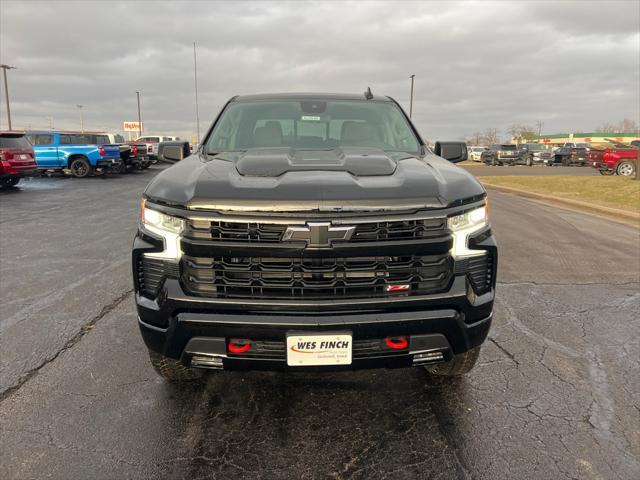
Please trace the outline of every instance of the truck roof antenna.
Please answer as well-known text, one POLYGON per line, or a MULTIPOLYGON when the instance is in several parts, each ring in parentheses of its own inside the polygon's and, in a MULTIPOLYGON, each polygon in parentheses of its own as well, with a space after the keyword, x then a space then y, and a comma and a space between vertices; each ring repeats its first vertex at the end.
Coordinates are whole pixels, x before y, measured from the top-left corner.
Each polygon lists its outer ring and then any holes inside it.
POLYGON ((367 87, 367 89, 364 93, 365 98, 368 100, 369 100, 373 99, 373 95, 371 91, 370 87, 367 87))

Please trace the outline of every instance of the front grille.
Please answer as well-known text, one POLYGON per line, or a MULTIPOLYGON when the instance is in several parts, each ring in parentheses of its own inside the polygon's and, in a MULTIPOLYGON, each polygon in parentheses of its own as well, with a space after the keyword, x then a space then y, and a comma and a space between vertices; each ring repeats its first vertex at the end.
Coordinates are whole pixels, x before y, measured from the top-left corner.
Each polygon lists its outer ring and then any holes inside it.
POLYGON ((447 253, 441 255, 419 256, 412 255, 399 257, 383 256, 376 257, 282 258, 260 257, 204 257, 184 256, 182 260, 182 282, 187 291, 196 295, 224 298, 262 298, 281 299, 302 298, 329 299, 338 297, 347 298, 357 298, 392 295, 426 294, 444 291, 448 288, 453 275, 452 258, 447 253), (409 285, 407 290, 392 292, 386 290, 391 285, 409 285))
POLYGON ((491 288, 493 277, 493 254, 489 251, 483 255, 471 257, 468 260, 468 277, 476 293, 480 295, 488 292, 491 288))
POLYGON ((137 273, 138 287, 141 294, 152 298, 156 296, 165 278, 169 277, 174 278, 178 278, 178 264, 165 261, 166 260, 145 257, 144 255, 140 255, 137 260, 136 264, 137 268, 137 273))
MULTIPOLYGON (((282 361, 286 360, 286 341, 252 341, 250 350, 241 354, 227 353, 230 358, 241 358, 273 360, 278 360, 282 361)), ((408 354, 408 349, 400 350, 389 349, 386 345, 384 339, 353 339, 352 358, 359 359, 404 354, 408 354)))
POLYGON ((436 219, 381 222, 369 223, 357 225, 354 233, 351 239, 352 242, 410 240, 417 240, 423 238, 431 238, 437 236, 442 235, 446 226, 446 222, 444 218, 434 218, 436 219))
POLYGON ((190 219, 188 223, 188 228, 186 234, 187 237, 200 240, 229 241, 236 242, 279 243, 288 225, 282 224, 258 223, 248 222, 232 222, 213 220, 190 219))
MULTIPOLYGON (((225 221, 214 219, 189 219, 185 237, 197 240, 205 240, 249 243, 277 243, 282 241, 287 225, 262 222, 225 221)), ((445 234, 446 222, 444 218, 427 219, 396 221, 370 222, 354 224, 356 228, 349 242, 370 242, 416 240, 435 237, 445 234)), ((350 224, 346 220, 345 225, 350 224)))

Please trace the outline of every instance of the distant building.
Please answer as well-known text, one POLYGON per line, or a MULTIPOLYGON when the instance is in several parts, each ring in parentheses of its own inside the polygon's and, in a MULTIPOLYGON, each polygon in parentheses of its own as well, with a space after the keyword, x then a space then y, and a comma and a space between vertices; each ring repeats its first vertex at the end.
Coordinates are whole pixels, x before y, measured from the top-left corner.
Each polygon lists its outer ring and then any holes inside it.
POLYGON ((623 144, 629 144, 634 140, 640 140, 640 133, 627 133, 591 132, 589 133, 564 133, 548 135, 535 136, 526 141, 533 143, 540 143, 552 146, 562 145, 567 142, 584 143, 589 143, 595 146, 611 143, 611 141, 623 144))

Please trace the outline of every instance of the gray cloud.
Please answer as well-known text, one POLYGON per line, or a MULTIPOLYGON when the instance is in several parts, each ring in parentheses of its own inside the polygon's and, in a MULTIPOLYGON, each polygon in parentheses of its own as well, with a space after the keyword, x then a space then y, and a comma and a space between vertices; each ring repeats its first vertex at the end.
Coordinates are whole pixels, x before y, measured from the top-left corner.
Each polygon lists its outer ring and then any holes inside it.
MULTIPOLYGON (((446 2, 333 2, 323 3, 281 2, 122 2, 18 2, 3 0, 0 4, 0 54, 3 62, 19 68, 9 72, 14 127, 48 127, 47 116, 53 116, 56 128, 79 127, 77 104, 83 104, 87 128, 119 130, 122 121, 136 119, 135 90, 143 91, 143 117, 148 132, 175 133, 188 137, 195 132, 192 42, 198 43, 200 115, 204 129, 227 99, 234 94, 283 91, 313 91, 362 92, 369 84, 375 93, 391 95, 408 108, 409 74, 416 74, 415 122, 425 138, 458 138, 492 126, 504 132, 509 124, 544 122, 544 132, 589 130, 606 122, 640 118, 640 8, 638 2, 542 2, 446 2)), ((3 104, 2 125, 7 126, 3 104)))

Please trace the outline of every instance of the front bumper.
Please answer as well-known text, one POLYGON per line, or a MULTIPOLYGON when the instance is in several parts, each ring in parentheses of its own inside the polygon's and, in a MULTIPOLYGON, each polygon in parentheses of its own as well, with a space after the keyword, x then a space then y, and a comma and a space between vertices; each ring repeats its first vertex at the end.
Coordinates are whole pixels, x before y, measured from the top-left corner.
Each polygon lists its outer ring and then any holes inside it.
POLYGON ((492 320, 491 314, 471 324, 466 323, 458 312, 453 309, 401 311, 382 313, 316 315, 260 315, 244 313, 178 313, 167 328, 159 328, 138 319, 139 327, 147 347, 166 356, 181 360, 184 365, 191 366, 195 357, 215 357, 221 362, 217 368, 237 370, 351 370, 369 368, 402 368, 424 363, 416 355, 427 352, 440 353, 438 361, 447 361, 457 354, 479 345, 486 339, 492 320), (284 347, 286 335, 292 331, 310 333, 343 332, 348 331, 360 345, 382 344, 383 338, 402 336, 409 338, 409 347, 401 351, 379 349, 364 351, 355 347, 351 365, 337 366, 291 367, 287 365, 284 347), (226 349, 229 339, 235 338, 249 339, 255 343, 267 343, 272 346, 281 346, 280 355, 274 355, 272 349, 268 355, 260 356, 250 351, 246 354, 231 354, 226 349), (207 342, 207 347, 194 348, 194 344, 207 342))
MULTIPOLYGON (((493 282, 489 291, 480 295, 476 294, 466 273, 456 267, 449 290, 434 294, 324 300, 306 299, 278 300, 244 298, 240 299, 201 297, 186 294, 178 277, 166 278, 154 299, 143 295, 135 279, 136 303, 139 327, 147 347, 165 356, 181 360, 188 367, 197 353, 189 349, 190 342, 196 339, 214 340, 224 347, 214 354, 220 361, 220 367, 227 369, 310 370, 330 370, 408 367, 414 365, 415 350, 388 352, 382 351, 363 357, 354 356, 350 366, 288 367, 285 358, 262 358, 228 355, 224 348, 230 339, 248 339, 254 342, 268 342, 282 346, 288 333, 294 330, 314 333, 342 331, 352 332, 354 342, 381 342, 387 337, 405 336, 412 340, 427 335, 440 336, 445 340, 439 350, 442 354, 441 360, 449 360, 455 354, 463 353, 481 344, 486 338, 490 327, 495 290, 495 274, 497 262, 497 252, 494 238, 488 230, 478 234, 479 241, 474 241, 473 248, 492 250, 493 259, 493 282)), ((137 274, 136 266, 139 256, 146 251, 158 250, 152 238, 139 233, 134 242, 133 257, 134 278, 137 274)))

